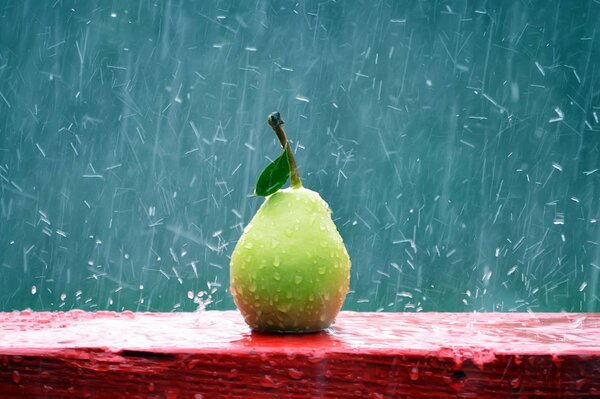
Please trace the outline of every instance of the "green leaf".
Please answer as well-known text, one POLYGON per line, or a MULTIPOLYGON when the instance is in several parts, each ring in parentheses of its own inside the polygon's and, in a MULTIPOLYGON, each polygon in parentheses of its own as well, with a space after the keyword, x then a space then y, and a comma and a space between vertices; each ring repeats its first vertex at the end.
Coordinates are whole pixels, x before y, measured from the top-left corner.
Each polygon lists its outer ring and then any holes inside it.
POLYGON ((255 193, 258 196, 267 196, 272 194, 281 188, 285 184, 288 179, 290 174, 287 151, 284 149, 281 155, 268 165, 261 173, 256 184, 255 193))

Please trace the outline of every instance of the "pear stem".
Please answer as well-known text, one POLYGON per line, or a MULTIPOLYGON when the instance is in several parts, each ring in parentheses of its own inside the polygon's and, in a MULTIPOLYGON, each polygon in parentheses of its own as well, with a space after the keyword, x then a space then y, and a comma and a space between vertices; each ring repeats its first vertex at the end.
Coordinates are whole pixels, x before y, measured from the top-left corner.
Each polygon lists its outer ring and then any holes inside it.
POLYGON ((283 123, 284 123, 279 112, 273 112, 268 116, 267 121, 277 136, 280 142, 282 147, 286 150, 288 158, 288 163, 290 172, 291 186, 293 188, 299 188, 303 187, 293 152, 290 146, 285 133, 282 127, 283 123))

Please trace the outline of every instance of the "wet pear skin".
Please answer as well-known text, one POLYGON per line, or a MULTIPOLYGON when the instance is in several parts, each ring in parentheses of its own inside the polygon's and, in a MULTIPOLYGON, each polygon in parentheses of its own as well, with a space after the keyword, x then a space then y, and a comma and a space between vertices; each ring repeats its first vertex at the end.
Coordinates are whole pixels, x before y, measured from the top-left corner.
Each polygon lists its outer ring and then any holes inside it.
POLYGON ((351 262, 341 237, 332 219, 330 208, 317 192, 301 187, 280 190, 268 197, 245 229, 232 254, 230 263, 231 281, 230 288, 235 302, 248 325, 254 330, 266 332, 297 333, 320 331, 330 326, 334 321, 348 292, 351 262))

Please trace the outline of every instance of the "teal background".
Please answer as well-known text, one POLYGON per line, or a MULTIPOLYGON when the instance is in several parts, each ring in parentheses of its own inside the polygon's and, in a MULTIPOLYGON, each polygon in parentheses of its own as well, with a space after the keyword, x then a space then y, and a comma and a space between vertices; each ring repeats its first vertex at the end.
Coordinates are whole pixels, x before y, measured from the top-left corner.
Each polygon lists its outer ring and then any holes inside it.
POLYGON ((599 311, 600 237, 600 74, 599 1, 259 1, 59 1, 3 1, 0 5, 0 310, 101 309, 151 311, 194 310, 197 292, 208 309, 232 309, 233 303, 227 290, 229 258, 239 234, 263 200, 251 196, 258 173, 280 150, 266 122, 267 113, 280 110, 306 186, 319 192, 330 205, 353 262, 351 289, 344 308, 367 311, 599 311))

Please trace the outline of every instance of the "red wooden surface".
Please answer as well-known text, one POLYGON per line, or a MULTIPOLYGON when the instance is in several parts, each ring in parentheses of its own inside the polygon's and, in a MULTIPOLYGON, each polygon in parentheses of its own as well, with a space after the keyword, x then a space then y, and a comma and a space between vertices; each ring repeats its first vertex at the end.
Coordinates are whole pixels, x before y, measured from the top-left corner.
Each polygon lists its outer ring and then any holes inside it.
POLYGON ((600 398, 600 314, 357 313, 342 312, 334 326, 326 332, 299 336, 263 335, 250 332, 236 312, 174 313, 123 313, 70 311, 66 313, 0 313, 0 397, 197 398, 520 398, 546 397, 600 398))

